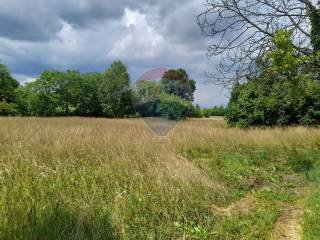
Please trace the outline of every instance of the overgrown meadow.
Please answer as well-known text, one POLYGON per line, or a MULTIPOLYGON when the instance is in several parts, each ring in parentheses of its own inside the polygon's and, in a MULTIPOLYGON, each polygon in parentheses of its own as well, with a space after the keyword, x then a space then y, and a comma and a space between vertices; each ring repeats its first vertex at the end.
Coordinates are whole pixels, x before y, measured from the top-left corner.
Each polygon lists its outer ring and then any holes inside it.
POLYGON ((181 123, 169 133, 168 137, 157 137, 145 124, 141 119, 115 120, 80 118, 52 118, 48 119, 26 118, 0 118, 0 239, 53 239, 219 239, 280 239, 283 229, 294 229, 300 234, 302 239, 319 239, 320 235, 319 181, 320 177, 320 130, 302 127, 244 130, 227 128, 223 118, 188 120, 181 123), (285 214, 291 209, 300 209, 296 214, 285 214))

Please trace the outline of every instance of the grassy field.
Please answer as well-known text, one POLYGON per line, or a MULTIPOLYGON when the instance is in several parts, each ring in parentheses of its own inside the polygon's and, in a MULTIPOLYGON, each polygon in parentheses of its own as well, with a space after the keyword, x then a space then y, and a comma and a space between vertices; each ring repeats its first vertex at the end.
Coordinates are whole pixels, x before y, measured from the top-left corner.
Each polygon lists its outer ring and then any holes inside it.
POLYGON ((179 124, 167 137, 158 137, 149 130, 141 120, 117 120, 74 118, 33 119, 29 118, 0 118, 0 239, 18 239, 39 240, 72 239, 78 240, 91 239, 214 239, 222 240, 231 239, 320 239, 320 130, 300 127, 283 129, 254 129, 250 130, 228 129, 223 119, 210 119, 188 120, 179 124))

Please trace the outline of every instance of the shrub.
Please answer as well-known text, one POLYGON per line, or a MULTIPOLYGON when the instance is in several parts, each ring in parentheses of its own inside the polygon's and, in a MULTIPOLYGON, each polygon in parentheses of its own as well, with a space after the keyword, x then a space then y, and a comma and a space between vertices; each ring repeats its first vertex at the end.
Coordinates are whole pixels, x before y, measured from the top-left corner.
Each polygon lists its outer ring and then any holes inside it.
POLYGON ((192 106, 188 114, 188 117, 195 118, 202 118, 203 116, 201 109, 199 105, 195 105, 197 106, 192 106))
POLYGON ((157 110, 160 116, 166 118, 170 120, 179 120, 183 119, 187 117, 190 110, 191 110, 192 106, 190 102, 183 99, 177 96, 169 95, 163 95, 159 104, 157 110))
POLYGON ((160 101, 156 99, 152 99, 154 100, 148 100, 150 101, 136 103, 135 108, 135 109, 140 116, 143 117, 159 117, 158 108, 159 103, 160 101))
POLYGON ((4 102, 6 101, 1 101, 0 104, 0 116, 8 116, 17 115, 18 113, 16 104, 10 103, 4 102))

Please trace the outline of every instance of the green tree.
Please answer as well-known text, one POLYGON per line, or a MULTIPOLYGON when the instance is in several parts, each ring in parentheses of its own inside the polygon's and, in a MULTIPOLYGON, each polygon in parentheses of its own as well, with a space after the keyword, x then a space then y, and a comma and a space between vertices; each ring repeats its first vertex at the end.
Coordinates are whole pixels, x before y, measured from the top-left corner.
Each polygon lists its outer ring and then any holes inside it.
POLYGON ((196 89, 196 84, 194 80, 190 79, 187 73, 184 69, 180 69, 176 70, 171 69, 165 73, 161 80, 165 93, 169 94, 170 95, 174 95, 182 98, 188 101, 193 101, 194 99, 194 93, 196 89))
POLYGON ((43 116, 59 116, 63 115, 92 116, 102 116, 102 107, 98 97, 98 89, 102 79, 103 74, 97 73, 81 74, 77 71, 69 70, 65 72, 49 71, 45 71, 41 74, 40 78, 17 89, 17 103, 19 111, 22 115, 43 116))
POLYGON ((121 61, 115 61, 106 72, 103 77, 102 81, 99 87, 99 97, 105 116, 112 117, 123 117, 126 115, 133 113, 132 107, 131 94, 129 75, 127 68, 121 61))
POLYGON ((236 84, 233 89, 227 111, 227 118, 230 125, 243 127, 267 125, 314 124, 320 124, 320 82, 316 80, 314 73, 309 69, 309 65, 313 63, 313 57, 299 54, 296 53, 295 49, 291 43, 291 32, 283 31, 279 31, 274 38, 274 43, 275 49, 264 56, 258 64, 258 74, 253 76, 249 76, 246 83, 242 84, 236 84))
POLYGON ((61 73, 56 71, 45 71, 41 74, 40 78, 33 82, 26 84, 25 89, 26 87, 26 94, 28 94, 26 102, 28 102, 30 115, 41 116, 45 117, 52 116, 56 115, 56 111, 59 104, 59 98, 56 92, 58 87, 59 78, 61 77, 61 73))
POLYGON ((2 64, 0 64, 0 115, 5 116, 10 115, 14 115, 18 114, 17 105, 15 104, 16 98, 16 89, 18 88, 19 84, 13 77, 12 79, 10 72, 6 66, 2 64))
POLYGON ((58 107, 62 109, 62 114, 67 116, 71 114, 73 114, 75 107, 77 103, 76 94, 77 94, 77 90, 81 84, 82 78, 82 77, 79 71, 69 70, 65 71, 67 72, 53 72, 54 76, 54 81, 53 83, 55 87, 54 91, 55 91, 57 98, 58 107))
POLYGON ((75 108, 76 106, 75 114, 79 116, 93 116, 97 117, 99 116, 103 116, 103 112, 102 105, 99 98, 99 88, 101 83, 103 79, 103 74, 99 73, 90 73, 82 75, 80 81, 77 83, 74 94, 75 108))
POLYGON ((2 64, 0 64, 0 101, 7 101, 5 102, 11 103, 15 101, 16 93, 15 95, 15 90, 19 85, 18 81, 17 81, 13 78, 11 76, 10 72, 6 66, 2 64))
POLYGON ((17 105, 14 103, 9 103, 5 101, 0 101, 0 116, 10 116, 14 115, 13 116, 18 114, 17 105))
POLYGON ((30 111, 30 101, 29 101, 31 94, 28 87, 24 86, 20 86, 20 87, 16 89, 16 101, 17 109, 20 115, 24 116, 28 116, 32 115, 30 111))
POLYGON ((154 81, 148 80, 150 81, 143 81, 141 82, 137 85, 135 93, 133 97, 133 101, 135 109, 139 114, 142 117, 159 117, 159 113, 157 111, 158 105, 160 102, 160 98, 163 93, 163 88, 160 82, 154 81))

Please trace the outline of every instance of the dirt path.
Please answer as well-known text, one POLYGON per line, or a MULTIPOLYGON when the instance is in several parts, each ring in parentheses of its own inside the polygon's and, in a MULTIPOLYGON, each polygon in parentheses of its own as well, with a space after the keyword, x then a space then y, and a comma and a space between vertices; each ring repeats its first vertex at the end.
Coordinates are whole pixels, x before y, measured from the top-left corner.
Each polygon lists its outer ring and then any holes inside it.
MULTIPOLYGON (((275 225, 275 227, 271 234, 270 240, 302 240, 302 231, 301 220, 304 213, 304 209, 299 205, 303 204, 299 204, 292 206, 284 206, 282 214, 275 225)), ((222 207, 212 206, 212 211, 216 214, 222 215, 230 217, 234 214, 239 213, 245 215, 249 214, 255 207, 257 203, 253 196, 248 195, 243 198, 237 201, 226 207, 222 207)), ((307 190, 303 189, 297 189, 298 194, 301 196, 305 196, 307 190)))
POLYGON ((227 216, 231 216, 235 213, 239 213, 245 215, 249 214, 252 211, 256 204, 255 199, 251 196, 249 195, 233 203, 227 207, 223 208, 215 206, 212 206, 212 211, 216 214, 227 216))
MULTIPOLYGON (((301 240, 302 228, 300 224, 300 221, 303 215, 304 211, 301 207, 295 206, 289 206, 284 208, 283 212, 281 216, 278 220, 272 233, 270 240, 301 240)), ((233 203, 229 207, 221 208, 216 206, 212 206, 212 211, 216 214, 227 216, 231 217, 233 214, 238 213, 245 215, 249 214, 252 210, 255 207, 256 203, 254 198, 250 196, 247 196, 233 203)))
POLYGON ((297 206, 294 207, 292 206, 285 208, 281 216, 276 224, 275 228, 271 236, 271 240, 301 240, 302 228, 300 224, 300 221, 304 211, 303 209, 297 206))
POLYGON ((309 194, 309 188, 305 186, 300 186, 295 189, 295 193, 300 199, 296 205, 286 206, 283 209, 282 215, 281 215, 276 224, 271 236, 271 240, 302 240, 302 230, 301 221, 305 210, 303 207, 304 200, 309 194))

